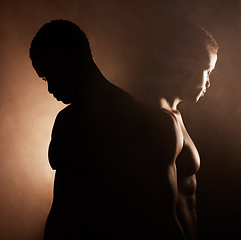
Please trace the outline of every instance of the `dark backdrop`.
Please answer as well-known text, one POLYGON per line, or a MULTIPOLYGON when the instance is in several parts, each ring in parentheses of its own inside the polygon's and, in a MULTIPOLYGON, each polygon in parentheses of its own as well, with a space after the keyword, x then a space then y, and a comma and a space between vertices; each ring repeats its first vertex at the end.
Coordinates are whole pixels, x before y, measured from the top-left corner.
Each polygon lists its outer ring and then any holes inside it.
POLYGON ((138 74, 138 66, 142 65, 149 47, 156 48, 153 39, 159 39, 168 19, 188 18, 201 25, 213 34, 220 46, 218 63, 214 72, 211 77, 211 87, 205 97, 196 104, 180 104, 186 126, 198 148, 201 156, 201 166, 198 176, 197 206, 199 218, 199 239, 234 239, 235 234, 240 234, 241 224, 241 198, 240 189, 241 181, 240 144, 241 130, 240 124, 241 116, 241 84, 240 80, 241 74, 240 60, 241 56, 240 42, 241 38, 241 2, 232 0, 161 1, 87 0, 24 1, 11 0, 1 0, 0 7, 0 126, 0 239, 37 240, 42 238, 45 220, 49 210, 52 196, 53 172, 50 168, 47 157, 47 150, 54 119, 57 113, 64 105, 55 101, 47 92, 46 84, 39 80, 32 68, 28 55, 30 43, 37 30, 47 21, 61 18, 70 20, 78 24, 86 33, 89 38, 96 62, 106 77, 112 82, 122 87, 130 92, 134 91, 130 84, 138 74))

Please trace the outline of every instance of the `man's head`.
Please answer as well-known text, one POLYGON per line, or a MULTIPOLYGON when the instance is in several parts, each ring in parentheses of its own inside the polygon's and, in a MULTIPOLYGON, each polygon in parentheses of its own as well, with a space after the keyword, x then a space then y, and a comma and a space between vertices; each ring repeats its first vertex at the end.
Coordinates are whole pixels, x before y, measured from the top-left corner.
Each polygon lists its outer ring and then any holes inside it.
POLYGON ((214 68, 217 60, 217 54, 219 46, 210 33, 209 33, 201 27, 190 23, 181 23, 170 28, 167 35, 168 39, 163 46, 164 46, 162 55, 164 59, 164 72, 171 75, 170 81, 174 80, 179 89, 180 97, 184 99, 190 99, 198 101, 201 96, 203 96, 210 84, 209 76, 214 68))
POLYGON ((75 97, 77 88, 80 83, 78 81, 80 77, 79 73, 83 71, 93 60, 88 39, 82 30, 78 26, 71 22, 66 20, 54 20, 42 26, 32 41, 30 49, 30 56, 34 68, 39 76, 48 82, 48 86, 49 92, 53 94, 57 99, 62 101, 65 103, 71 103, 75 97))
POLYGON ((140 59, 141 65, 138 81, 134 82, 133 88, 135 96, 143 102, 158 102, 161 97, 167 98, 171 101, 172 97, 177 97, 183 100, 197 101, 202 96, 209 84, 209 79, 205 76, 206 87, 203 87, 203 76, 204 72, 209 74, 214 67, 217 56, 218 46, 212 35, 202 28, 188 22, 166 22, 166 27, 157 31, 161 31, 160 37, 154 38, 152 40, 147 53, 140 59), (211 62, 212 68, 209 67, 211 62), (212 61, 210 58, 212 55, 212 61))

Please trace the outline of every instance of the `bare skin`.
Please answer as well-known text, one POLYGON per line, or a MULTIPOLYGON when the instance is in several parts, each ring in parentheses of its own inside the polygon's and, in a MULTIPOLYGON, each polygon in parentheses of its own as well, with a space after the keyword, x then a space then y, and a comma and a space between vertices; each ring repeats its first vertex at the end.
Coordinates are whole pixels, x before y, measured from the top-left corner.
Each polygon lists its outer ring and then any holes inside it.
POLYGON ((196 203, 196 197, 195 195, 197 186, 196 179, 196 174, 199 168, 200 164, 200 158, 198 152, 183 123, 182 119, 181 114, 176 114, 175 116, 180 126, 180 130, 179 134, 182 134, 183 138, 183 148, 176 161, 177 169, 178 169, 177 173, 178 193, 178 199, 177 210, 178 218, 188 239, 196 239, 197 231, 197 226, 196 203))
POLYGON ((197 225, 196 202, 196 197, 195 195, 197 186, 196 179, 196 174, 199 168, 200 164, 200 159, 199 154, 195 146, 184 125, 181 114, 178 110, 174 110, 169 107, 165 101, 162 101, 163 106, 163 110, 168 112, 173 118, 177 125, 176 132, 177 137, 183 141, 177 141, 177 148, 180 149, 177 157, 175 161, 175 166, 177 171, 174 177, 177 182, 177 203, 176 207, 177 217, 184 232, 187 239, 195 240, 197 236, 197 225))
MULTIPOLYGON (((196 50, 189 56, 190 44, 185 51, 177 51, 180 44, 168 42, 171 48, 163 52, 173 57, 178 53, 180 58, 176 65, 181 67, 166 69, 161 76, 167 85, 162 89, 158 83, 149 81, 161 79, 148 79, 144 99, 141 105, 127 93, 110 83, 101 73, 92 58, 88 41, 83 32, 68 22, 61 20, 51 22, 52 29, 44 34, 39 31, 32 43, 30 54, 33 66, 40 78, 47 82, 49 91, 57 100, 69 105, 58 114, 53 128, 51 142, 49 148, 49 160, 52 168, 56 170, 54 186, 54 194, 52 206, 46 223, 44 239, 138 239, 195 240, 197 235, 196 199, 196 176, 200 163, 198 152, 183 123, 181 115, 176 106, 183 100, 190 100, 198 101, 204 94, 210 85, 209 76, 215 65, 217 57, 211 48, 203 49, 203 54, 196 50), (191 57, 192 61, 186 61, 187 56, 191 57), (46 34, 44 41, 40 44, 41 39, 46 34), (76 43, 76 48, 69 47, 76 43), (78 42, 74 41, 79 36, 78 42)), ((190 42, 190 37, 187 33, 184 40, 190 42)), ((181 42, 184 35, 177 32, 181 42)), ((176 40, 172 33, 168 40, 176 40)), ((184 33, 186 28, 180 28, 184 33)), ((140 89, 145 85, 140 84, 140 89)), ((160 76, 157 72, 154 76, 160 76)))
MULTIPOLYGON (((163 111, 169 113, 172 117, 176 125, 175 130, 177 138, 181 140, 176 142, 178 151, 173 168, 177 169, 173 177, 173 182, 177 181, 177 193, 176 212, 178 220, 185 235, 187 239, 193 240, 197 240, 197 225, 196 202, 196 191, 197 187, 196 174, 199 169, 200 165, 200 157, 196 147, 193 142, 186 129, 183 122, 181 114, 177 109, 177 105, 182 101, 179 97, 173 97, 171 104, 164 98, 160 98, 160 105, 163 111)), ((196 103, 201 97, 203 97, 207 90, 210 86, 210 82, 209 77, 215 66, 217 59, 217 55, 210 53, 209 56, 209 61, 208 68, 203 70, 202 78, 197 86, 198 91, 196 97, 194 95, 196 103)), ((187 97, 187 101, 189 99, 191 95, 187 97)))

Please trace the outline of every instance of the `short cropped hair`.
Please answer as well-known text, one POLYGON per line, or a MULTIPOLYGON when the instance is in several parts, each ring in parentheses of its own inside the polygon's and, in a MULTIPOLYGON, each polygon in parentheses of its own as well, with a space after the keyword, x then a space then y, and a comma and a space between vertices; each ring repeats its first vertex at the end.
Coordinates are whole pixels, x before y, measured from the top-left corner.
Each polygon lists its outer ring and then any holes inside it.
POLYGON ((47 56, 51 56, 55 57, 62 56, 68 57, 67 56, 80 59, 88 60, 92 59, 92 56, 90 46, 88 39, 83 31, 77 25, 70 21, 66 20, 58 19, 60 20, 54 20, 50 22, 43 25, 37 33, 35 37, 33 38, 30 49, 30 56, 31 60, 43 60, 47 56))
POLYGON ((192 69, 196 70, 196 65, 202 63, 208 62, 209 54, 217 54, 219 47, 217 43, 211 34, 201 27, 191 23, 184 22, 180 22, 173 25, 169 27, 165 33, 160 46, 159 51, 159 59, 161 68, 165 73, 165 70, 173 72, 186 71, 192 69))
POLYGON ((211 52, 212 53, 218 54, 217 53, 219 48, 219 46, 214 38, 211 34, 201 27, 199 27, 200 29, 203 33, 204 42, 206 46, 211 52))
POLYGON ((200 26, 197 25, 189 22, 180 22, 170 26, 167 32, 168 41, 168 45, 170 45, 170 42, 175 42, 176 47, 184 49, 187 51, 190 49, 190 51, 193 51, 192 47, 201 48, 199 47, 211 48, 209 49, 213 52, 211 53, 217 53, 219 47, 216 41, 210 33, 200 26))

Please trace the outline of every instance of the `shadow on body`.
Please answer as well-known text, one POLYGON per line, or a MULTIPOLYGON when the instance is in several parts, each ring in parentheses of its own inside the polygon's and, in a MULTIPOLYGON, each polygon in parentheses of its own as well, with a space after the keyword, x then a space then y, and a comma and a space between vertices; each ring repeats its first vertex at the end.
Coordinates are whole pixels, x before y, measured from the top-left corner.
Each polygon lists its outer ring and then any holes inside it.
MULTIPOLYGON (((56 20, 42 26, 31 43, 30 54, 33 66, 40 78, 47 82, 49 91, 57 100, 69 105, 57 114, 52 133, 52 137, 49 148, 49 160, 52 168, 56 170, 54 185, 54 194, 52 206, 46 223, 44 239, 91 239, 95 238, 116 239, 184 239, 184 234, 188 235, 188 228, 185 220, 179 221, 176 210, 179 203, 177 187, 176 160, 183 148, 184 133, 180 129, 180 125, 173 111, 164 107, 160 110, 160 100, 162 96, 158 96, 153 89, 153 83, 146 86, 149 95, 145 94, 148 99, 155 99, 152 106, 151 101, 141 98, 141 103, 137 102, 128 94, 105 79, 93 60, 88 40, 84 33, 74 24, 68 21, 56 20)), ((195 169, 187 174, 194 175, 195 169)))

